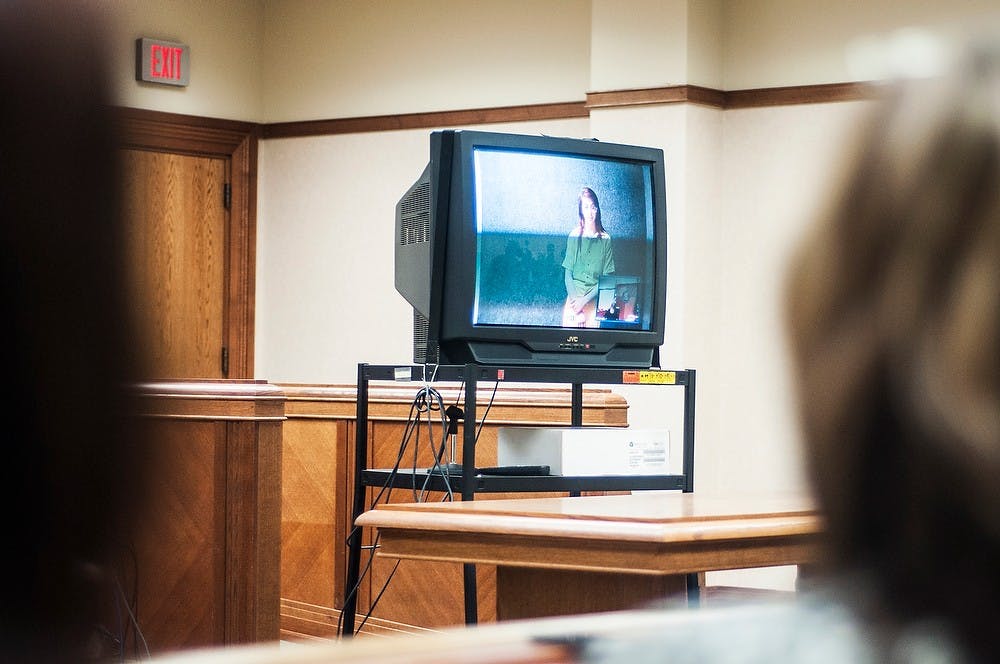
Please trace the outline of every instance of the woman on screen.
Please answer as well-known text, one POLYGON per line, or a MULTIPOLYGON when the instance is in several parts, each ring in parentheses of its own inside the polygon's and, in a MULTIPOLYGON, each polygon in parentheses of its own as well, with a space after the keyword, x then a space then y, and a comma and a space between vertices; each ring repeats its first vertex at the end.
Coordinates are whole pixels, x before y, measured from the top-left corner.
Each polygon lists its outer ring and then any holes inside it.
POLYGON ((578 198, 578 224, 569 234, 565 256, 562 264, 567 294, 563 312, 563 327, 596 327, 596 301, 599 280, 602 275, 612 274, 615 270, 611 236, 604 230, 601 220, 600 204, 594 190, 584 186, 578 198))

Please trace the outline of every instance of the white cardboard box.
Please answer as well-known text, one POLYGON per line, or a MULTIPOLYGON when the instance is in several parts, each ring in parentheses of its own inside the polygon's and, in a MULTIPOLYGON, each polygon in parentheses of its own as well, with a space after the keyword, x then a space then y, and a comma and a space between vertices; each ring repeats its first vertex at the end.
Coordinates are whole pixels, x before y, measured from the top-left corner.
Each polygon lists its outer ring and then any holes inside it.
POLYGON ((498 431, 498 465, 548 465, 552 475, 579 476, 620 475, 649 475, 668 474, 669 448, 669 431, 665 429, 639 429, 600 427, 570 428, 535 427, 500 427, 498 431))

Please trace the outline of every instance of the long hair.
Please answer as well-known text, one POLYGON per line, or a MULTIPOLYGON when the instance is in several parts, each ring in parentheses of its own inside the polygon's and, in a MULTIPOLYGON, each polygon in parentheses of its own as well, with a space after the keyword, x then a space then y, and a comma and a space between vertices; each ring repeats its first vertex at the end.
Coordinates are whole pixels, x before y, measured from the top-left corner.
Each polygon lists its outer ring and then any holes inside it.
POLYGON ((590 200, 596 210, 595 221, 595 228, 599 237, 604 235, 605 233, 601 219, 601 208, 596 194, 590 187, 584 187, 581 191, 578 198, 578 222, 579 220, 577 239, 577 256, 582 251, 582 241, 584 234, 584 217, 582 207, 583 199, 590 200))
POLYGON ((796 255, 787 283, 787 319, 810 475, 828 525, 830 559, 836 570, 859 572, 878 582, 876 594, 884 613, 904 621, 943 616, 975 653, 1000 653, 1000 493, 996 490, 1000 469, 1000 54, 994 46, 976 49, 953 75, 900 86, 879 108, 862 137, 857 163, 829 213, 796 255))
POLYGON ((596 210, 595 221, 595 228, 600 235, 605 233, 602 223, 601 208, 596 194, 590 187, 584 187, 581 191, 578 200, 578 213, 580 232, 582 237, 584 223, 584 219, 582 207, 582 203, 584 199, 590 200, 596 210))

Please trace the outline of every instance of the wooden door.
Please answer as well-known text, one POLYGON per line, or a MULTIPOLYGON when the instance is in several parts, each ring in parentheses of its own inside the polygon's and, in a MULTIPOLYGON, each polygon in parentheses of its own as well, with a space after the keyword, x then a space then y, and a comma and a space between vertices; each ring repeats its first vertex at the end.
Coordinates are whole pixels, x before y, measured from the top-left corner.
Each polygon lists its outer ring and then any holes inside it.
POLYGON ((146 293, 142 307, 166 339, 159 351, 161 365, 150 378, 252 378, 254 372, 255 228, 258 125, 250 123, 182 115, 139 109, 117 108, 119 143, 128 166, 123 187, 134 220, 133 259, 136 287, 146 293), (179 237, 149 234, 150 225, 155 221, 163 233, 184 233, 179 237), (222 369, 222 352, 228 357, 228 373, 222 369), (161 291, 155 288, 156 279, 167 287, 161 291), (191 368, 177 367, 191 362, 191 368), (228 192, 224 206, 223 191, 228 192))
POLYGON ((226 318, 227 284, 227 239, 228 217, 224 198, 228 168, 227 159, 143 150, 123 150, 125 180, 124 193, 125 213, 129 222, 129 254, 133 296, 145 340, 149 340, 151 378, 168 379, 191 378, 209 379, 227 377, 228 363, 226 344, 228 322, 226 318))

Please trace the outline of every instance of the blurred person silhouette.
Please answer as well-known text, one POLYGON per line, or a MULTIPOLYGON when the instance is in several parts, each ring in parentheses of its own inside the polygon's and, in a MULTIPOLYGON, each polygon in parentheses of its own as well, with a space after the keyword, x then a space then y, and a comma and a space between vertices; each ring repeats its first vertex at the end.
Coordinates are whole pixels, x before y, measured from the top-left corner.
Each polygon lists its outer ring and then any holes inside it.
POLYGON ((1000 38, 977 42, 945 75, 892 85, 861 136, 860 152, 827 215, 806 239, 790 265, 786 287, 787 323, 810 481, 826 521, 825 560, 794 601, 699 609, 688 614, 675 630, 596 641, 585 649, 585 662, 988 662, 1000 656, 1000 297, 1000 38))
POLYGON ((139 376, 140 353, 128 306, 113 117, 111 113, 101 17, 85 2, 0 2, 0 77, 4 92, 0 101, 0 290, 6 341, 0 348, 8 386, 3 408, 6 432, 0 484, 5 540, 0 568, 0 661, 81 662, 109 656, 108 635, 115 631, 113 563, 141 505, 142 459, 136 440, 127 385, 139 376))
POLYGON ((891 633, 920 626, 948 631, 969 657, 984 662, 1000 655, 1000 378, 1000 36, 977 44, 949 75, 906 86, 874 122, 856 168, 828 222, 805 244, 789 276, 788 315, 813 486, 828 520, 830 551, 839 568, 856 574, 855 585, 866 589, 872 603, 865 616, 891 633))

